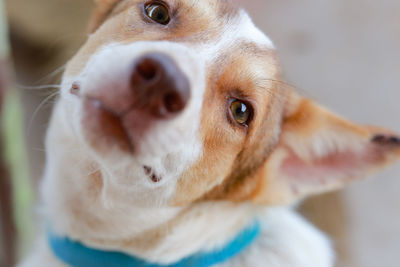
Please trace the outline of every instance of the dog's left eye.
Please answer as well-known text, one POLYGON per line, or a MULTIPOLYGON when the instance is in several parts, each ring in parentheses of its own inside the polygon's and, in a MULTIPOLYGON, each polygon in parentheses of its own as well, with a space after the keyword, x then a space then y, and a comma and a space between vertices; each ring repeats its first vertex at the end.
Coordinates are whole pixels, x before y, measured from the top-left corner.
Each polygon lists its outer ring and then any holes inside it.
POLYGON ((170 21, 170 17, 168 8, 164 5, 160 3, 149 3, 145 8, 146 13, 149 18, 158 23, 163 25, 167 25, 170 21))

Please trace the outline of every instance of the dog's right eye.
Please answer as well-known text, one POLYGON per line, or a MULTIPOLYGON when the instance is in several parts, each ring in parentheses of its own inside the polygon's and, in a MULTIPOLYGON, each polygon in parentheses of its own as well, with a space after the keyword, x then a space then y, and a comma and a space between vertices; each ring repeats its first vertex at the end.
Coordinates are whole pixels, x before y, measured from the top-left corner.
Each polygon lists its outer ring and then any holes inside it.
POLYGON ((245 126, 247 127, 252 115, 251 107, 241 100, 233 99, 230 105, 230 113, 231 113, 234 120, 240 125, 245 126))
POLYGON ((158 2, 156 3, 151 3, 147 5, 146 4, 145 11, 147 16, 154 21, 158 23, 163 25, 167 25, 170 21, 170 17, 168 8, 164 5, 158 2))

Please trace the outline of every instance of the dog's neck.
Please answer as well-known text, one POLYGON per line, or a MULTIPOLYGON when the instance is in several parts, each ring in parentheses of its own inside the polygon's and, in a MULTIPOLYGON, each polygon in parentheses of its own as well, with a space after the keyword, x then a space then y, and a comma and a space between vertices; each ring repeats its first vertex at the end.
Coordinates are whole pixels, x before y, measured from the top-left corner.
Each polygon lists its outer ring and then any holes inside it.
MULTIPOLYGON (((254 221, 255 209, 249 204, 235 204, 228 202, 198 203, 183 207, 139 207, 132 203, 125 203, 121 207, 120 200, 114 201, 118 192, 113 192, 104 184, 102 171, 97 168, 91 159, 83 150, 77 151, 70 150, 72 146, 68 141, 57 138, 59 131, 67 131, 68 126, 59 118, 52 121, 47 140, 47 162, 42 189, 46 215, 48 222, 55 233, 75 239, 97 248, 111 249, 139 255, 148 260, 166 262, 171 262, 201 251, 213 249, 213 247, 221 246, 254 221)), ((55 116, 62 116, 61 107, 56 107, 55 116)))

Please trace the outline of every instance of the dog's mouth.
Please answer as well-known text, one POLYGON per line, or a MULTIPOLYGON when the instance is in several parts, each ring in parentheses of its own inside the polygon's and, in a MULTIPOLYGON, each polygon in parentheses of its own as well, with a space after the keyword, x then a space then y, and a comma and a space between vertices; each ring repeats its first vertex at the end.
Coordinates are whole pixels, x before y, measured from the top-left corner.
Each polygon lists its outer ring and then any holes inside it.
POLYGON ((162 177, 156 174, 152 168, 148 166, 143 166, 145 173, 151 180, 152 181, 155 183, 157 183, 161 181, 162 179, 162 177))

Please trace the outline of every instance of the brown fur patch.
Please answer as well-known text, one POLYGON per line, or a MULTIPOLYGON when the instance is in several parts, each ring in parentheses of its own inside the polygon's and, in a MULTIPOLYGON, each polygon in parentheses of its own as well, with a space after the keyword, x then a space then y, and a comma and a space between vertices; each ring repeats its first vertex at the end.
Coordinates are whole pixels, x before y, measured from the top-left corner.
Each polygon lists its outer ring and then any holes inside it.
MULTIPOLYGON (((311 100, 302 98, 294 100, 293 98, 290 100, 295 101, 288 104, 297 109, 291 114, 287 114, 284 125, 287 128, 284 130, 290 131, 295 130, 297 135, 305 136, 309 136, 316 132, 322 127, 328 126, 335 129, 341 128, 346 129, 355 134, 367 137, 369 132, 363 127, 340 118, 321 107, 316 105, 311 100), (328 125, 324 124, 327 122, 331 123, 328 125)), ((297 98, 300 96, 294 96, 297 98)))
POLYGON ((239 41, 235 46, 228 48, 226 53, 222 54, 216 64, 210 68, 208 76, 208 85, 204 101, 201 127, 204 146, 203 159, 197 163, 195 167, 189 170, 180 179, 176 194, 175 203, 181 204, 190 202, 198 198, 205 200, 214 200, 219 199, 240 201, 248 199, 260 182, 258 178, 252 179, 251 175, 263 161, 275 143, 281 116, 284 92, 279 92, 279 83, 274 82, 279 79, 279 66, 277 62, 275 53, 269 49, 263 49, 254 44, 239 41), (253 104, 255 113, 254 118, 248 129, 243 129, 227 121, 228 97, 246 99, 253 104))
POLYGON ((123 1, 124 0, 95 0, 96 4, 96 6, 89 24, 89 32, 92 33, 96 30, 97 30, 100 25, 104 22, 115 6, 119 3, 123 1))

